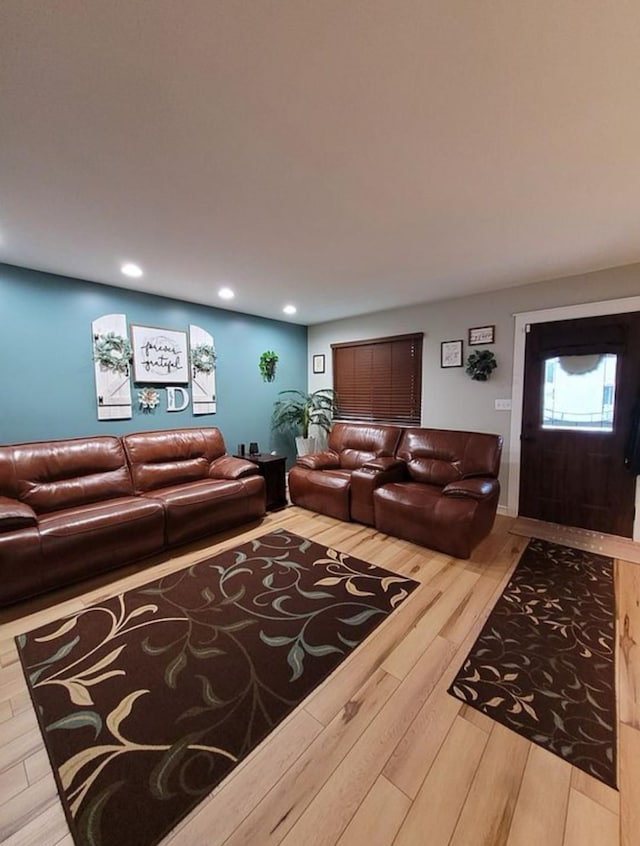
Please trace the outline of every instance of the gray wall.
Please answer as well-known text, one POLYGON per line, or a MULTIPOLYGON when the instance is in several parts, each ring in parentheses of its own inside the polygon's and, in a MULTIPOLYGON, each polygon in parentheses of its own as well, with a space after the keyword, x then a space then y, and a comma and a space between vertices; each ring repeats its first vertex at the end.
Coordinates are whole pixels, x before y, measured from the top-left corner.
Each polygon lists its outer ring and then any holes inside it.
POLYGON ((424 332, 423 365, 422 424, 429 427, 463 429, 501 433, 506 440, 501 475, 501 505, 507 505, 507 481, 511 412, 494 410, 495 399, 511 398, 514 342, 514 313, 634 296, 640 295, 640 263, 591 273, 455 299, 444 300, 311 326, 308 330, 309 390, 332 386, 331 343, 357 340, 418 331, 424 332), (498 366, 487 383, 473 382, 462 368, 440 369, 440 345, 443 340, 464 339, 463 356, 465 361, 471 351, 487 348, 495 352, 498 366), (468 347, 467 340, 469 327, 496 325, 495 345, 468 347), (326 374, 312 374, 311 360, 314 354, 324 354, 326 358, 326 374))

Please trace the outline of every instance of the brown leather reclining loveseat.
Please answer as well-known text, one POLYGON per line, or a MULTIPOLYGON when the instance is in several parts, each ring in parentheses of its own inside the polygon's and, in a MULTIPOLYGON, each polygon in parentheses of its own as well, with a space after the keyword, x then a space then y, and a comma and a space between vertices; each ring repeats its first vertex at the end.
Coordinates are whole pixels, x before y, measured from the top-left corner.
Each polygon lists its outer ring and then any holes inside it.
POLYGON ((265 484, 254 463, 226 455, 223 437, 216 427, 127 434, 122 437, 101 436, 6 446, 0 446, 0 605, 11 603, 109 569, 147 557, 165 549, 262 517, 265 512, 265 484))
POLYGON ((500 487, 497 479, 502 449, 502 437, 498 435, 462 431, 399 427, 350 423, 335 423, 329 435, 327 449, 320 453, 298 457, 296 466, 289 472, 289 490, 292 503, 335 517, 375 526, 378 530, 460 558, 468 558, 474 548, 491 530, 497 509, 500 487))

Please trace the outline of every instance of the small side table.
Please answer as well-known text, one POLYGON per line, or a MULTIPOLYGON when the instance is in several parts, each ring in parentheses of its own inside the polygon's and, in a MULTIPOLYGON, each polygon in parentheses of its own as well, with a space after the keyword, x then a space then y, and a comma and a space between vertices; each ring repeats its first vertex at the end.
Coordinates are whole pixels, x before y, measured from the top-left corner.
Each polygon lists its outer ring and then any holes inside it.
POLYGON ((265 478, 266 496, 266 507, 270 512, 287 506, 285 469, 287 457, 268 453, 259 453, 253 455, 237 456, 255 463, 258 467, 260 474, 265 478))

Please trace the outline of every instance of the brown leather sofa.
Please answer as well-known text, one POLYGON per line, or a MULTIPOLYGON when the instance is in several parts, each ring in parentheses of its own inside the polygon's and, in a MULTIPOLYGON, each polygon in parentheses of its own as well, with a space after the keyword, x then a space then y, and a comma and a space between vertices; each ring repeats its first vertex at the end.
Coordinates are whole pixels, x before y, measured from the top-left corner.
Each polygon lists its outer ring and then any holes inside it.
POLYGON ((346 521, 353 520, 373 524, 373 502, 369 493, 359 496, 361 485, 353 484, 354 472, 363 467, 368 461, 392 457, 399 441, 401 430, 394 426, 335 423, 330 431, 326 451, 298 457, 296 464, 289 473, 288 482, 291 501, 298 505, 346 521))
POLYGON ((289 475, 289 489, 292 503, 345 520, 351 520, 374 526, 380 531, 461 558, 468 558, 474 547, 491 531, 496 513, 500 489, 498 478, 503 438, 498 435, 461 431, 335 423, 329 437, 327 451, 300 457, 289 475))
POLYGON ((109 569, 150 556, 171 547, 262 517, 265 512, 265 484, 254 463, 226 455, 223 437, 216 427, 127 434, 121 438, 104 436, 0 446, 0 605, 5 605, 109 569))

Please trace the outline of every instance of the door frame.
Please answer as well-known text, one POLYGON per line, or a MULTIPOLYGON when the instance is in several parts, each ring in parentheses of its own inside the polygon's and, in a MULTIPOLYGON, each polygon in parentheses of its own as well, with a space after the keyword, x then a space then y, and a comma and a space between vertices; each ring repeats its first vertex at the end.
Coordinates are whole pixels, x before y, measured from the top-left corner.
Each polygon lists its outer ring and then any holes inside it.
MULTIPOLYGON (((521 447, 520 442, 525 362, 526 324, 531 324, 640 311, 640 295, 625 298, 544 309, 512 314, 515 320, 512 385, 512 404, 508 476, 508 492, 507 511, 510 516, 517 516, 519 505, 521 447)), ((640 485, 636 478, 636 493, 635 500, 636 514, 633 530, 633 541, 640 541, 640 485)))

